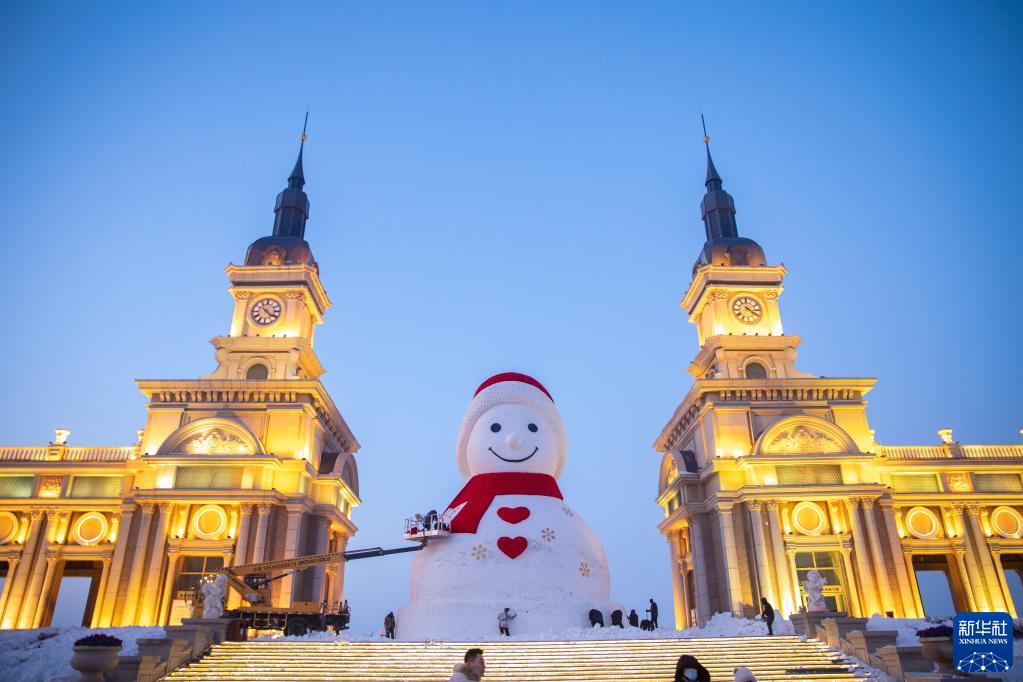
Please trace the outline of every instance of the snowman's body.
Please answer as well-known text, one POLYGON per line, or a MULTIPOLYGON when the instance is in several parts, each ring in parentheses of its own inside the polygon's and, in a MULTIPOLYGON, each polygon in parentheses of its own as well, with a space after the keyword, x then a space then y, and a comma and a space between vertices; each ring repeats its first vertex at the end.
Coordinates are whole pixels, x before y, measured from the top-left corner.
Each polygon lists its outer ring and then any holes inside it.
POLYGON ((498 633, 497 617, 507 606, 518 615, 511 622, 512 635, 558 634, 571 627, 589 627, 589 610, 600 610, 607 624, 611 612, 622 607, 609 601, 610 577, 602 543, 580 516, 563 500, 554 480, 564 461, 564 435, 559 432, 560 418, 522 403, 509 404, 490 394, 493 404, 460 435, 460 465, 471 481, 451 505, 455 513, 451 536, 433 541, 414 558, 411 579, 411 603, 399 610, 397 632, 400 639, 471 639, 498 633), (505 481, 517 474, 544 484, 527 490, 519 484, 507 485, 492 497, 473 495, 473 482, 488 477, 505 481), (466 495, 477 502, 475 511, 459 502, 466 495))

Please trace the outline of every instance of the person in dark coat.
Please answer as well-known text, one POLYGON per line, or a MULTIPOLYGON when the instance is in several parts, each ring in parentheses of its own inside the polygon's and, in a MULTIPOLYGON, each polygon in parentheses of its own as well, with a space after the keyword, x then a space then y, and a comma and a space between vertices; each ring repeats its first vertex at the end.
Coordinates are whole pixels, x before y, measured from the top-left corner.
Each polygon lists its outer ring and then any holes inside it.
POLYGON ((709 671, 703 666, 699 662, 696 658, 690 655, 682 655, 678 660, 674 677, 674 682, 710 682, 711 679, 709 671))
POLYGON ((604 627, 604 620, 601 611, 592 608, 589 612, 589 620, 592 628, 598 625, 601 627, 604 627))
POLYGON ((639 620, 638 615, 634 609, 632 609, 628 617, 628 621, 631 627, 639 627, 639 620))
POLYGON ((647 612, 650 613, 650 619, 652 627, 655 629, 659 627, 658 622, 658 607, 655 601, 651 598, 649 602, 651 607, 647 609, 647 612))
POLYGON ((766 598, 762 597, 761 601, 762 611, 762 616, 767 625, 769 636, 773 635, 773 623, 775 619, 775 612, 771 604, 767 600, 766 598))
POLYGON ((385 616, 384 621, 385 637, 393 639, 395 638, 396 621, 393 612, 390 612, 385 616))
POLYGON ((623 620, 623 615, 621 610, 614 610, 611 614, 611 626, 617 626, 624 629, 623 620))

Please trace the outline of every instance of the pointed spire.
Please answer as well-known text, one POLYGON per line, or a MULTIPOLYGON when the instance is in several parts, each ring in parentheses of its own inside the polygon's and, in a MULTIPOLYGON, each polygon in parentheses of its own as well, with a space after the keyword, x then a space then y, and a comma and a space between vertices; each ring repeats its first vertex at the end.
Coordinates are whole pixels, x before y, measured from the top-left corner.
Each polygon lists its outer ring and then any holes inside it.
POLYGON ((710 183, 716 181, 717 185, 714 189, 720 189, 722 181, 713 162, 709 147, 709 143, 711 139, 707 134, 704 116, 701 112, 701 120, 704 136, 703 140, 706 148, 707 162, 707 173, 705 183, 709 188, 710 183))
POLYGON ((713 241, 717 239, 738 237, 735 215, 734 201, 728 193, 722 189, 722 181, 713 162, 709 148, 710 137, 707 135, 704 117, 702 113, 701 114, 707 158, 707 175, 705 183, 707 191, 701 203, 701 212, 708 241, 713 241))
POLYGON ((304 143, 307 138, 308 109, 300 138, 300 150, 294 167, 288 179, 288 187, 277 195, 273 236, 292 236, 304 239, 304 231, 309 212, 309 201, 303 189, 305 182, 303 164, 304 143))

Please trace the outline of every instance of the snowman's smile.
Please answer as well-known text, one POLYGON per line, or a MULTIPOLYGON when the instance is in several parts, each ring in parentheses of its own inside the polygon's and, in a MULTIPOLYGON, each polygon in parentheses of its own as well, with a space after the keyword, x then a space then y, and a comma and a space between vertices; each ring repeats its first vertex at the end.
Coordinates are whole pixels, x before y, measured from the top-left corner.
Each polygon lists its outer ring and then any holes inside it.
POLYGON ((512 459, 503 457, 497 453, 491 448, 487 448, 490 452, 503 461, 511 463, 518 463, 523 462, 529 459, 536 454, 539 448, 538 449, 538 445, 528 456, 518 459, 512 459))

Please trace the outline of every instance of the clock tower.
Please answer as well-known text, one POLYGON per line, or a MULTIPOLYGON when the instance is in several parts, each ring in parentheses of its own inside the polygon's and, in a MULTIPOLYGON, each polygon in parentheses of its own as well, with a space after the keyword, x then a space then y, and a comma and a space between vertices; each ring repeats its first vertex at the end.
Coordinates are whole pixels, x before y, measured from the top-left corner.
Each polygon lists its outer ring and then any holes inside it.
POLYGON ((305 136, 303 132, 298 159, 288 179, 288 186, 277 195, 273 233, 250 244, 243 266, 231 264, 226 269, 231 285, 229 290, 235 302, 229 335, 213 338, 218 366, 206 379, 260 380, 317 379, 324 371, 312 348, 314 330, 331 304, 320 281, 319 269, 304 235, 309 212, 309 201, 304 190, 303 156, 305 136))
POLYGON ((695 379, 716 378, 753 379, 811 377, 795 369, 796 349, 802 339, 784 334, 778 302, 786 269, 783 265, 768 265, 761 245, 753 240, 738 236, 733 198, 722 187, 722 180, 715 167, 707 143, 707 191, 701 203, 701 211, 706 233, 706 241, 693 268, 693 279, 680 305, 697 329, 700 350, 688 370, 695 379))

